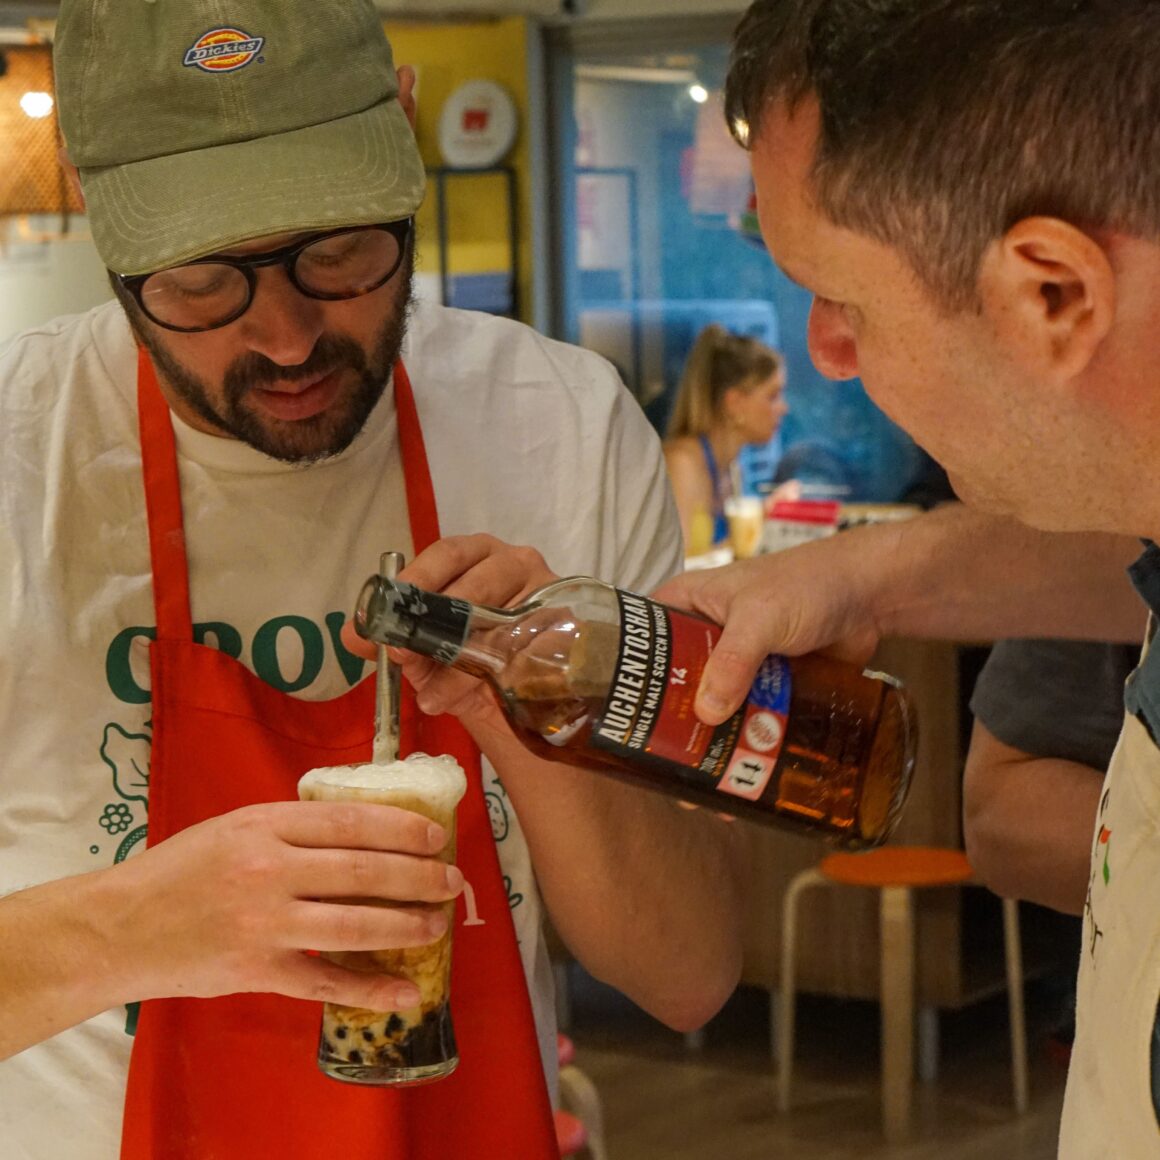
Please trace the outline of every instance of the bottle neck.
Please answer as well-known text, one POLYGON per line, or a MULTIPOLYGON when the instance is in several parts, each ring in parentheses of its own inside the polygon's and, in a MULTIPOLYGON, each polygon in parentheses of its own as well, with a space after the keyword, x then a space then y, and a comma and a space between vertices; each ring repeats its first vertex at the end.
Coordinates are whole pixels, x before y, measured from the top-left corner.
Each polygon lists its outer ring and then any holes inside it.
POLYGON ((493 675, 504 667, 507 652, 502 647, 507 634, 505 630, 519 613, 475 605, 460 599, 421 590, 409 584, 374 576, 369 579, 360 595, 355 614, 355 627, 361 636, 379 643, 407 649, 477 676, 493 675))
POLYGON ((503 670, 509 660, 510 650, 510 628, 516 616, 512 613, 483 606, 469 605, 470 609, 466 633, 458 647, 451 664, 456 668, 476 677, 496 676, 503 670))

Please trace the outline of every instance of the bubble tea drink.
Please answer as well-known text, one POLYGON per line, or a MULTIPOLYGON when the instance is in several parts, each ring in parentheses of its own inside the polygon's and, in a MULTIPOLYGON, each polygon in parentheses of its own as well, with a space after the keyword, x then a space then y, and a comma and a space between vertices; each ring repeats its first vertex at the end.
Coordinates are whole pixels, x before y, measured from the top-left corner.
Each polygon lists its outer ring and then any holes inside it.
MULTIPOLYGON (((449 1006, 449 993, 454 900, 445 904, 449 930, 434 943, 410 948, 326 953, 328 959, 348 969, 388 974, 412 981, 421 992, 420 1005, 412 1009, 386 1013, 328 1003, 324 1007, 318 1058, 319 1069, 333 1078, 363 1084, 415 1084, 449 1075, 458 1062, 449 1006)), ((418 813, 443 826, 448 840, 439 857, 448 864, 455 860, 455 810, 467 787, 464 771, 452 757, 418 754, 390 763, 313 769, 298 782, 301 800, 376 802, 418 813)), ((357 899, 367 904, 390 905, 383 900, 357 899)))

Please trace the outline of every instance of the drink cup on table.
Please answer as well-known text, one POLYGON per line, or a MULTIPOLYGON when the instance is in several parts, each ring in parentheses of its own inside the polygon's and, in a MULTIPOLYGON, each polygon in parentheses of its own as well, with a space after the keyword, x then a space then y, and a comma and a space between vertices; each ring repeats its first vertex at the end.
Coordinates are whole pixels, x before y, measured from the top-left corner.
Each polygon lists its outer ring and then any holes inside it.
MULTIPOLYGON (((437 941, 423 946, 369 951, 327 952, 326 958, 349 969, 387 974, 409 980, 420 989, 420 1005, 407 1011, 381 1012, 329 1003, 324 1004, 318 1059, 319 1068, 332 1078, 369 1085, 396 1085, 429 1082, 451 1073, 458 1063, 449 1005, 453 903, 445 903, 449 929, 437 941)), ((306 773, 299 782, 299 797, 303 800, 376 802, 415 812, 443 826, 448 838, 439 859, 452 864, 456 853, 456 808, 467 788, 464 771, 452 757, 416 754, 393 763, 317 768, 306 773)), ((390 905, 381 899, 357 899, 367 905, 390 905)))
POLYGON ((728 522, 730 543, 736 559, 747 559, 757 554, 761 544, 764 514, 763 503, 759 496, 733 496, 726 499, 724 503, 725 514, 728 522))

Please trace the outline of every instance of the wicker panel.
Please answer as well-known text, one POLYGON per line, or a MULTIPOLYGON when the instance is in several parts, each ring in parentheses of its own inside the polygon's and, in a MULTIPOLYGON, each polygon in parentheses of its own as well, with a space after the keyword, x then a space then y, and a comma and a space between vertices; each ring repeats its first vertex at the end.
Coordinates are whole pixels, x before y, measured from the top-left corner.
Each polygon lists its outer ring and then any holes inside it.
POLYGON ((45 45, 15 46, 0 46, 0 53, 6 66, 0 79, 0 215, 79 213, 82 207, 65 176, 57 157, 59 135, 55 108, 49 115, 37 118, 28 115, 21 106, 21 99, 29 92, 53 93, 51 48, 45 45))

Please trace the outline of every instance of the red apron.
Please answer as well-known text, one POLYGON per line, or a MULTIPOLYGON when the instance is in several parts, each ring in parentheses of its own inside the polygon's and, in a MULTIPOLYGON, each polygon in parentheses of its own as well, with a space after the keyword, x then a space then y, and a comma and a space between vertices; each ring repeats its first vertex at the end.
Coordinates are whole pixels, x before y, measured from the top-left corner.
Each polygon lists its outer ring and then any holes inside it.
MULTIPOLYGON (((377 1160, 548 1160, 559 1156, 528 993, 482 791, 478 751, 456 719, 421 715, 409 687, 403 695, 402 752, 454 753, 467 772, 468 792, 459 809, 458 863, 474 889, 481 925, 463 925, 463 899, 457 906, 451 1004, 461 1061, 455 1073, 438 1083, 406 1090, 351 1086, 322 1076, 315 1064, 322 1005, 263 993, 207 999, 171 998, 143 1002, 131 1056, 122 1139, 121 1160, 332 1160, 348 1152, 377 1160)), ((220 650, 193 643, 179 479, 171 418, 147 355, 139 359, 138 401, 158 631, 151 650, 153 727, 148 842, 150 846, 193 824, 251 803, 294 799, 298 777, 310 767, 370 761, 373 730, 374 677, 329 702, 306 702, 278 692, 220 650)), ((417 553, 440 536, 434 497, 411 386, 400 363, 393 380, 413 546, 417 553)))

